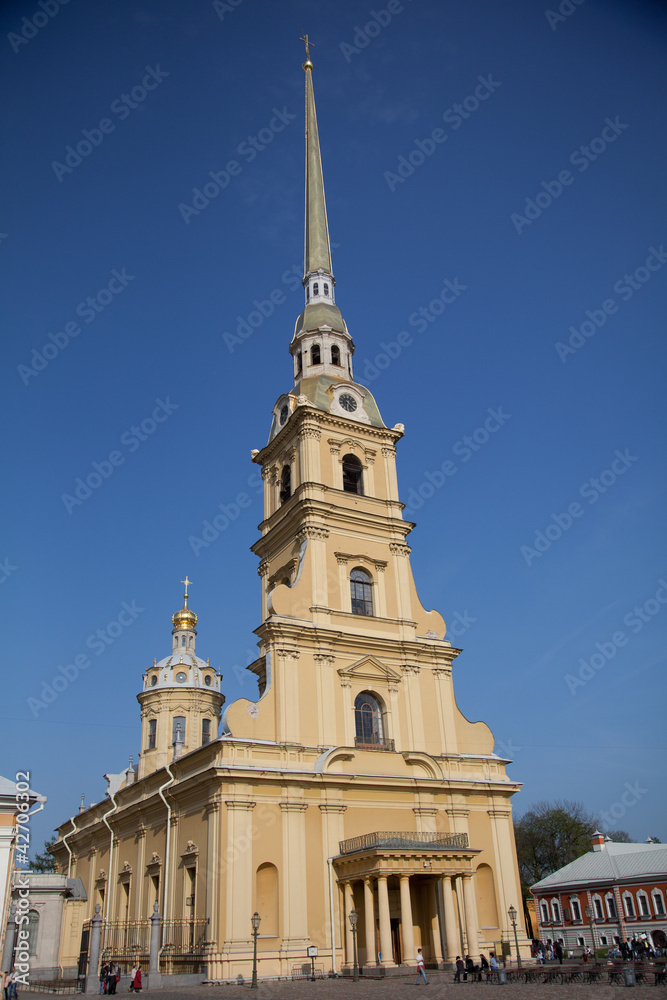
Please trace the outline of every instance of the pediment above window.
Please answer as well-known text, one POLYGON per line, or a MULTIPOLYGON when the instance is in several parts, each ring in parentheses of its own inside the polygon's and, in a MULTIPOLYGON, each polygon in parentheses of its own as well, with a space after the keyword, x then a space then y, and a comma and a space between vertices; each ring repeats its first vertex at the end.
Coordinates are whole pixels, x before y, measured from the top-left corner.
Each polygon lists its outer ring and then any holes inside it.
POLYGON ((395 685, 401 683, 401 675, 384 664, 374 656, 366 656, 347 667, 338 669, 338 673, 341 678, 369 681, 375 684, 381 683, 395 685))

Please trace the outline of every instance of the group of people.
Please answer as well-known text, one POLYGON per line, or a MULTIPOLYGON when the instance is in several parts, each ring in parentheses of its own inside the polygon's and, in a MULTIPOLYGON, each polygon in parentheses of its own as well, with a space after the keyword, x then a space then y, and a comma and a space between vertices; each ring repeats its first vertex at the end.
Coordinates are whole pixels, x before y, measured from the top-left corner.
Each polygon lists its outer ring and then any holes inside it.
POLYGON ((563 964, 564 952, 561 942, 558 941, 554 944, 548 943, 545 947, 540 941, 533 949, 533 954, 539 963, 544 965, 546 961, 551 961, 558 960, 559 964, 563 964))
POLYGON ((4 1000, 17 1000, 17 985, 16 972, 13 967, 10 972, 2 971, 2 980, 4 1000))
POLYGON ((459 983, 467 981, 469 976, 474 980, 481 981, 484 974, 488 982, 491 978, 492 973, 498 970, 499 966, 494 952, 490 952, 488 960, 482 952, 480 959, 480 965, 475 964, 470 956, 466 954, 465 961, 459 956, 456 957, 454 981, 459 983))
MULTIPOLYGON (((118 964, 111 961, 102 966, 99 976, 100 988, 100 995, 104 994, 109 995, 116 994, 117 985, 120 981, 121 975, 121 970, 118 964)), ((130 981, 129 992, 140 992, 142 988, 142 982, 141 965, 137 965, 132 970, 130 974, 130 981)), ((5 998, 5 1000, 11 1000, 11 998, 5 998)))

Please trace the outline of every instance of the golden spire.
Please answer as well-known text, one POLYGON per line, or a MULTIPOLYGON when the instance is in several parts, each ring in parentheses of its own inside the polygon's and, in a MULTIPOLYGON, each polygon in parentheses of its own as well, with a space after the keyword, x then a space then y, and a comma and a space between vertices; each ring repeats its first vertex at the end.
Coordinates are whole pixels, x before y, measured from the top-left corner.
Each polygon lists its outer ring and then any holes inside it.
POLYGON ((310 274, 321 271, 332 276, 332 266, 318 131, 312 80, 312 64, 309 51, 311 43, 306 34, 302 38, 306 47, 306 61, 302 64, 306 75, 306 171, 305 194, 305 243, 304 280, 310 274))
POLYGON ((172 616, 172 621, 174 629, 183 628, 194 630, 198 620, 198 616, 188 607, 188 587, 193 584, 186 575, 185 579, 181 581, 185 585, 184 604, 183 608, 172 616))

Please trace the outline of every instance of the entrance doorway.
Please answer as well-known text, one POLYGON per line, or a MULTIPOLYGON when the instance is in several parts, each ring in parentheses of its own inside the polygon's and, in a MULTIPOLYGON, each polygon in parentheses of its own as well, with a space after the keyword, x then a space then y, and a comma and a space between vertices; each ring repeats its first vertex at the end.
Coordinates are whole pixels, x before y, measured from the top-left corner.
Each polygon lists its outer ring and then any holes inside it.
POLYGON ((391 918, 391 932, 392 944, 393 960, 396 965, 400 965, 402 962, 402 955, 400 931, 400 919, 391 918))

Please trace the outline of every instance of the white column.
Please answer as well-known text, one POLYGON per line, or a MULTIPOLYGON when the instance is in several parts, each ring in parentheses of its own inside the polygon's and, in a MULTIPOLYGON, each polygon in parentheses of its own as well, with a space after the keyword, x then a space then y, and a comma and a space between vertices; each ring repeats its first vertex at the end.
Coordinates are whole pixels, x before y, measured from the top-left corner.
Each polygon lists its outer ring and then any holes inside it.
POLYGON ((378 904, 379 918, 381 966, 394 966, 393 957, 389 901, 388 895, 387 876, 381 875, 377 878, 378 888, 378 904))
POLYGON ((442 880, 444 920, 445 939, 446 949, 446 957, 448 961, 454 961, 458 949, 456 920, 451 876, 444 876, 442 880))
POLYGON ((432 951, 432 955, 434 960, 438 965, 442 964, 443 959, 441 947, 441 942, 440 925, 437 906, 436 884, 436 880, 432 879, 429 883, 428 888, 428 901, 432 951))
POLYGON ((344 890, 344 916, 345 938, 345 957, 346 965, 353 967, 353 953, 354 949, 353 940, 353 936, 349 918, 354 906, 353 890, 350 882, 345 882, 343 886, 344 890))
POLYGON ((467 939, 468 953, 474 961, 479 961, 479 948, 476 905, 474 892, 473 879, 472 875, 464 875, 462 879, 463 883, 463 891, 466 915, 466 935, 467 939))
POLYGON ((375 921, 373 886, 371 876, 364 877, 364 917, 365 925, 366 957, 365 966, 373 966, 377 964, 375 921))
POLYGON ((308 807, 306 803, 298 801, 284 802, 279 803, 283 816, 283 924, 282 947, 293 950, 304 950, 310 942, 308 935, 306 878, 307 861, 305 826, 305 812, 308 807))
POLYGON ((410 879, 409 875, 401 875, 399 878, 400 890, 401 922, 403 949, 403 963, 410 965, 415 965, 415 948, 412 910, 410 892, 410 879))
POLYGON ((253 801, 229 800, 225 802, 227 809, 227 846, 226 851, 227 869, 226 922, 224 951, 246 950, 251 944, 251 933, 252 897, 254 882, 252 847, 252 811, 256 805, 253 801))

